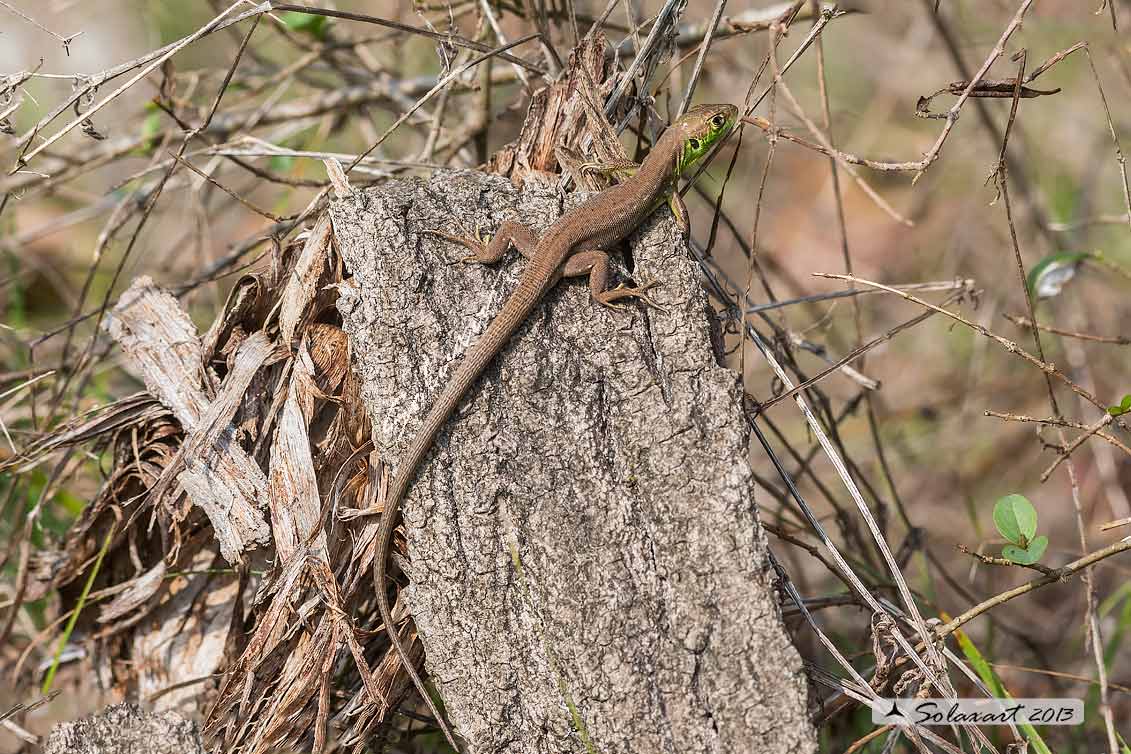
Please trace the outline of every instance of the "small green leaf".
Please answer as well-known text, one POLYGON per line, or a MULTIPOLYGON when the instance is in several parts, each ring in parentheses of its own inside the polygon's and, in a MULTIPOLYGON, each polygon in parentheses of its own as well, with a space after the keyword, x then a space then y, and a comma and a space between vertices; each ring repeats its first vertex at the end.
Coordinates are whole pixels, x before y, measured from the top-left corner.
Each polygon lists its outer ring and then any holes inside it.
POLYGON ((325 38, 326 16, 292 11, 282 14, 281 18, 285 26, 294 31, 305 32, 320 40, 325 38))
POLYGON ((1107 409, 1108 413, 1112 416, 1120 416, 1126 414, 1131 413, 1131 395, 1125 395, 1120 403, 1117 405, 1112 406, 1107 409))
POLYGON ((1035 509, 1029 501, 1023 495, 1011 494, 1001 498, 996 502, 993 513, 994 522, 1000 534, 1008 541, 1022 548, 1026 547, 1032 539, 1036 531, 1037 523, 1037 514, 1035 509))
POLYGON ((1014 563, 1024 565, 1032 564, 1027 550, 1013 545, 1005 545, 1002 550, 1002 557, 1014 563))
POLYGON ((1030 565, 1039 561, 1047 548, 1048 540, 1046 536, 1042 535, 1034 538, 1027 548, 1021 548, 1014 545, 1006 545, 1002 551, 1002 556, 1015 563, 1023 565, 1030 565))
POLYGON ((1031 295, 1038 299, 1052 298, 1059 294, 1065 285, 1073 278, 1080 263, 1093 256, 1089 253, 1083 253, 1064 252, 1047 256, 1032 268, 1028 276, 1027 284, 1031 295))

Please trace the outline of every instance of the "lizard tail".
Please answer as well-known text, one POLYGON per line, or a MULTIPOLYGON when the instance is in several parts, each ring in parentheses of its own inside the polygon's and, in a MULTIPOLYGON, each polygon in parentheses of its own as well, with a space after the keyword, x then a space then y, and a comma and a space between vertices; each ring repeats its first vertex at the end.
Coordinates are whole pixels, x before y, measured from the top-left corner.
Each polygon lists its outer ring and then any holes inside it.
POLYGON ((435 438, 467 394, 476 380, 521 326, 530 312, 537 304, 542 294, 541 287, 532 294, 526 292, 523 284, 508 299, 482 335, 470 346, 445 387, 429 411, 402 462, 389 491, 387 508, 395 513, 416 474, 418 468, 433 445, 435 438))
POLYGON ((431 408, 405 456, 389 489, 376 543, 374 566, 375 589, 380 615, 394 647, 412 681, 423 697, 449 743, 455 751, 459 751, 451 730, 426 689, 394 626, 385 583, 386 562, 401 503, 418 469, 440 430, 446 423, 475 381, 525 320, 544 292, 546 285, 528 286, 525 278, 491 322, 486 330, 468 350, 444 389, 431 408))

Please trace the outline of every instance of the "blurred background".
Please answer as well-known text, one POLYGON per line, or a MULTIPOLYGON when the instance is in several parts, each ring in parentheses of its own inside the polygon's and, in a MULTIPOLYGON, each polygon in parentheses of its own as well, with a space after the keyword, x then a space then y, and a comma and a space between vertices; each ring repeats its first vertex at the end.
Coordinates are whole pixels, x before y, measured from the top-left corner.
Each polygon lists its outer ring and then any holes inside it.
MULTIPOLYGON (((1102 405, 1116 407, 1131 390, 1131 228, 1122 154, 1131 144, 1131 5, 1124 1, 909 0, 848 4, 782 78, 786 86, 764 99, 755 114, 813 145, 812 124, 844 153, 879 161, 915 162, 931 150, 947 121, 916 115, 919 102, 980 69, 1020 9, 1031 5, 986 79, 1012 79, 1026 50, 1025 71, 1086 42, 1026 85, 1047 94, 1022 98, 1009 132, 1005 197, 995 177, 1012 104, 1010 81, 1002 98, 971 98, 926 171, 849 170, 813 149, 749 125, 719 152, 698 192, 688 193, 694 238, 705 255, 728 362, 743 375, 750 413, 814 512, 878 595, 895 595, 879 553, 836 473, 792 399, 767 404, 785 389, 732 315, 742 295, 755 305, 844 291, 849 284, 812 275, 845 272, 890 286, 945 282, 941 290, 912 292, 1036 354, 1027 301, 1014 244, 1034 285, 1044 358, 1102 405), (954 301, 955 281, 967 281, 969 294, 954 301)), ((203 120, 249 26, 247 21, 196 40, 57 141, 46 143, 63 125, 88 113, 90 102, 67 107, 39 132, 36 125, 89 79, 196 32, 229 7, 215 1, 5 0, 0 12, 0 153, 5 171, 0 177, 0 461, 13 457, 62 420, 140 389, 96 332, 100 310, 141 274, 175 291, 202 331, 208 329, 239 272, 269 265, 273 227, 306 208, 326 183, 322 157, 362 153, 442 75, 455 50, 395 29, 311 16, 263 18, 203 142, 190 143, 185 157, 247 203, 187 170, 176 171, 145 221, 146 208, 184 133, 168 105, 203 120), (24 166, 17 156, 44 147, 24 166)), ((1118 542, 1131 528, 1101 526, 1131 516, 1131 436, 1094 405, 1053 379, 1061 427, 1018 419, 1054 417, 1045 375, 1003 344, 937 313, 886 338, 808 393, 851 470, 925 616, 944 622, 983 601, 1041 575, 1034 570, 983 563, 958 547, 998 557, 1006 543, 992 519, 995 501, 1013 493, 1031 500, 1048 543, 1039 563, 1055 568, 1118 542), (1066 439, 1073 460, 1048 472, 1066 439)), ((1014 697, 1084 697, 1090 714, 1083 728, 1045 730, 1056 752, 1108 751, 1089 625, 1098 626, 1116 730, 1131 731, 1131 560, 1122 552, 1093 570, 1094 606, 1079 575, 999 605, 963 627, 1014 697)), ((61 539, 103 482, 106 460, 93 454, 70 458, 66 481, 42 495, 57 457, 23 474, 0 474, 0 533, 12 543, 0 560, 0 615, 11 624, 0 650, 0 710, 34 697, 36 667, 52 658, 57 595, 15 607, 15 580, 22 558, 61 539)), ((465 77, 373 152, 359 181, 424 174, 438 167, 476 167, 517 136, 538 76, 498 61, 465 77)), ((788 362, 796 384, 926 310, 889 292, 781 305, 748 318, 788 362)), ((870 664, 869 615, 844 598, 847 589, 807 549, 817 545, 761 443, 752 439, 751 458, 771 548, 805 598, 830 598, 816 619, 862 669, 870 664)), ((336 1, 332 6, 495 43, 484 5, 508 40, 530 32, 529 3, 434 3, 336 1)), ((775 32, 738 25, 711 42, 694 99, 741 103, 771 48, 775 32)), ((691 0, 682 16, 686 40, 651 81, 660 118, 675 115, 696 61, 693 26, 709 24, 716 4, 691 0)), ((66 693, 25 721, 37 733, 110 700, 93 677, 68 677, 84 694, 66 693)), ((824 751, 842 751, 870 729, 866 710, 820 709, 824 751)), ((604 3, 540 4, 562 58, 572 45, 571 6, 584 32, 604 3)), ((614 5, 605 32, 614 46, 651 18, 661 2, 631 0, 614 5)), ((835 664, 787 603, 787 619, 808 662, 836 674, 835 664)), ((777 67, 786 62, 811 29, 809 19, 796 21, 777 49, 777 67)), ((732 20, 781 3, 730 0, 722 15, 732 20)), ((99 102, 138 72, 135 68, 97 88, 99 102)), ((958 98, 945 90, 924 107, 944 114, 958 98)), ((547 64, 536 43, 511 52, 547 64)), ((16 751, 17 739, 0 729, 0 751, 16 751)), ((627 131, 621 139, 631 156, 639 140, 627 131)), ((753 89, 760 94, 771 81, 772 67, 753 89)))

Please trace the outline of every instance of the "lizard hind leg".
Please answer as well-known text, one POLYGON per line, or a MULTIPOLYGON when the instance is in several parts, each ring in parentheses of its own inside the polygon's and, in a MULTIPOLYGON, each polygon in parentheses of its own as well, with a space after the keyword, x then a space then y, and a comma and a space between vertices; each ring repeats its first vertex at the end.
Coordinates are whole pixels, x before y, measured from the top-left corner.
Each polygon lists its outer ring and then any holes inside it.
POLYGON ((532 258, 538 242, 537 238, 532 230, 518 222, 507 220, 502 223, 497 233, 486 241, 481 236, 477 227, 475 237, 464 235, 454 235, 434 229, 426 232, 461 245, 472 252, 460 261, 492 264, 502 259, 508 249, 512 244, 527 260, 532 258))
POLYGON ((664 309, 647 295, 647 290, 657 285, 657 281, 649 281, 637 287, 627 287, 622 284, 612 289, 608 289, 609 267, 609 258, 606 252, 594 249, 582 251, 571 255, 562 266, 562 277, 576 277, 588 275, 591 296, 598 304, 615 309, 624 306, 615 302, 622 299, 636 298, 657 309, 664 309))

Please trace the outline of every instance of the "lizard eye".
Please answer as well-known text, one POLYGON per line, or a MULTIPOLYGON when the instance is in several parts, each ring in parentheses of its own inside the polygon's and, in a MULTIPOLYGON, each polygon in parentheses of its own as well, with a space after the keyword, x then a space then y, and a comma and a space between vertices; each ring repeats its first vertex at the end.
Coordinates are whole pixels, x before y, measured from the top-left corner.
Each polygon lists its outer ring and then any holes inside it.
POLYGON ((700 143, 699 139, 693 137, 688 140, 688 144, 692 151, 697 151, 700 147, 700 143))
POLYGON ((725 118, 720 114, 713 117, 711 121, 714 128, 719 129, 723 127, 725 123, 725 118))

